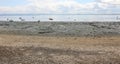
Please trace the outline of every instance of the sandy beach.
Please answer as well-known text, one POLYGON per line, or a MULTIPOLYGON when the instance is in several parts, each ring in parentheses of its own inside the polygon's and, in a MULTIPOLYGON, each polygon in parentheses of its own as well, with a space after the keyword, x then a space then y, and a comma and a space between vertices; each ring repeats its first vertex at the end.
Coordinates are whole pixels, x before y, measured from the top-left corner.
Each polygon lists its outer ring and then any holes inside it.
POLYGON ((119 22, 39 22, 41 23, 33 22, 0 22, 0 64, 118 64, 120 63, 119 59, 120 61, 120 33, 119 28, 120 30, 119 22))

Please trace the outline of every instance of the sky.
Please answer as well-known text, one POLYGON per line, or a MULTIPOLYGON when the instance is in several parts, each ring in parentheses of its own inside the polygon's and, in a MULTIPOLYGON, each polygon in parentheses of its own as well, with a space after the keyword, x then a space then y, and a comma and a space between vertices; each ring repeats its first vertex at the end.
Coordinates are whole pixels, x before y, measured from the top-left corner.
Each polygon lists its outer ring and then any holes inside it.
POLYGON ((120 0, 0 0, 0 14, 30 14, 28 13, 32 14, 30 13, 35 14, 120 14, 120 0))

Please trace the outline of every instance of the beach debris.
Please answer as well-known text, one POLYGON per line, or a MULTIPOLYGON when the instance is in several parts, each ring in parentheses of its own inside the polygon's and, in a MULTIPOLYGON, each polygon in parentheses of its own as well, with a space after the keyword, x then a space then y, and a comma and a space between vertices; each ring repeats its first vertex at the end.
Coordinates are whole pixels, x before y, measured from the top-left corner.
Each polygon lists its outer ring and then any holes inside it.
POLYGON ((22 21, 24 21, 26 20, 21 17, 18 18, 22 21))
POLYGON ((11 19, 10 21, 9 19, 9 22, 13 22, 15 21, 11 19))
POLYGON ((21 21, 25 21, 25 19, 21 19, 21 21))
POLYGON ((7 18, 7 21, 9 21, 9 18, 7 18))
POLYGON ((22 19, 22 17, 19 17, 19 19, 22 19))
POLYGON ((49 20, 53 20, 53 18, 49 18, 49 20))
POLYGON ((40 23, 40 20, 36 21, 39 23, 40 23))

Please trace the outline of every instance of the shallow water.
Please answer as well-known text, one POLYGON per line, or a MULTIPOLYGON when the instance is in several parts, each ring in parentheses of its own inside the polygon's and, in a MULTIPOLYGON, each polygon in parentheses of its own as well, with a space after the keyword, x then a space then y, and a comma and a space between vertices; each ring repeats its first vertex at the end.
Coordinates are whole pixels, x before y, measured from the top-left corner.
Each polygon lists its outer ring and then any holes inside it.
POLYGON ((0 17, 0 21, 7 21, 11 20, 18 21, 39 21, 37 20, 44 21, 62 21, 66 22, 67 21, 72 21, 70 22, 76 21, 74 22, 79 21, 80 22, 81 21, 85 22, 86 21, 120 21, 120 15, 111 15, 113 14, 109 15, 104 15, 100 14, 98 15, 94 14, 90 15, 92 14, 87 14, 83 15, 85 14, 80 15, 70 14, 66 15, 68 14, 62 14, 64 15, 60 14, 1 14, 0 17), (52 18, 54 20, 49 20, 49 18, 52 18))

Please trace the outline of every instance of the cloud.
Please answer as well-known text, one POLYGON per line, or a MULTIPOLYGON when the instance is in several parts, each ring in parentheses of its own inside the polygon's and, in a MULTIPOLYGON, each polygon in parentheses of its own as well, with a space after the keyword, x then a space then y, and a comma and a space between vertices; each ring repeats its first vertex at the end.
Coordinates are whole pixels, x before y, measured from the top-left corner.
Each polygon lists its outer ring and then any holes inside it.
POLYGON ((37 12, 41 11, 39 12, 45 11, 46 12, 50 12, 59 13, 59 12, 63 13, 65 10, 66 12, 65 13, 71 13, 75 11, 75 12, 82 9, 87 9, 88 10, 94 8, 94 3, 90 3, 82 4, 74 0, 43 0, 45 1, 37 0, 27 0, 31 2, 32 7, 36 8, 34 10, 38 11, 37 12))
POLYGON ((96 12, 107 14, 106 13, 110 14, 113 13, 113 14, 116 13, 120 13, 119 10, 120 12, 120 0, 96 0, 97 4, 95 6, 97 7, 93 8, 97 11, 96 12))
POLYGON ((12 7, 8 6, 9 7, 0 7, 0 12, 3 13, 78 13, 82 11, 83 10, 90 10, 94 8, 94 6, 95 2, 83 4, 80 3, 75 0, 27 0, 29 3, 23 6, 17 6, 17 5, 12 7))
POLYGON ((117 13, 119 13, 120 10, 120 0, 97 0, 93 2, 84 3, 84 4, 79 2, 76 0, 25 0, 29 3, 28 4, 20 6, 18 5, 14 6, 10 7, 12 6, 6 6, 8 7, 4 6, 0 7, 0 13, 43 13, 48 14, 46 13, 51 14, 75 14, 79 13, 77 14, 84 13, 82 14, 91 13, 99 13, 97 12, 102 13, 111 13, 116 12, 116 11, 115 10, 119 10, 117 13))
POLYGON ((120 0, 100 0, 101 2, 109 4, 120 5, 120 0))

